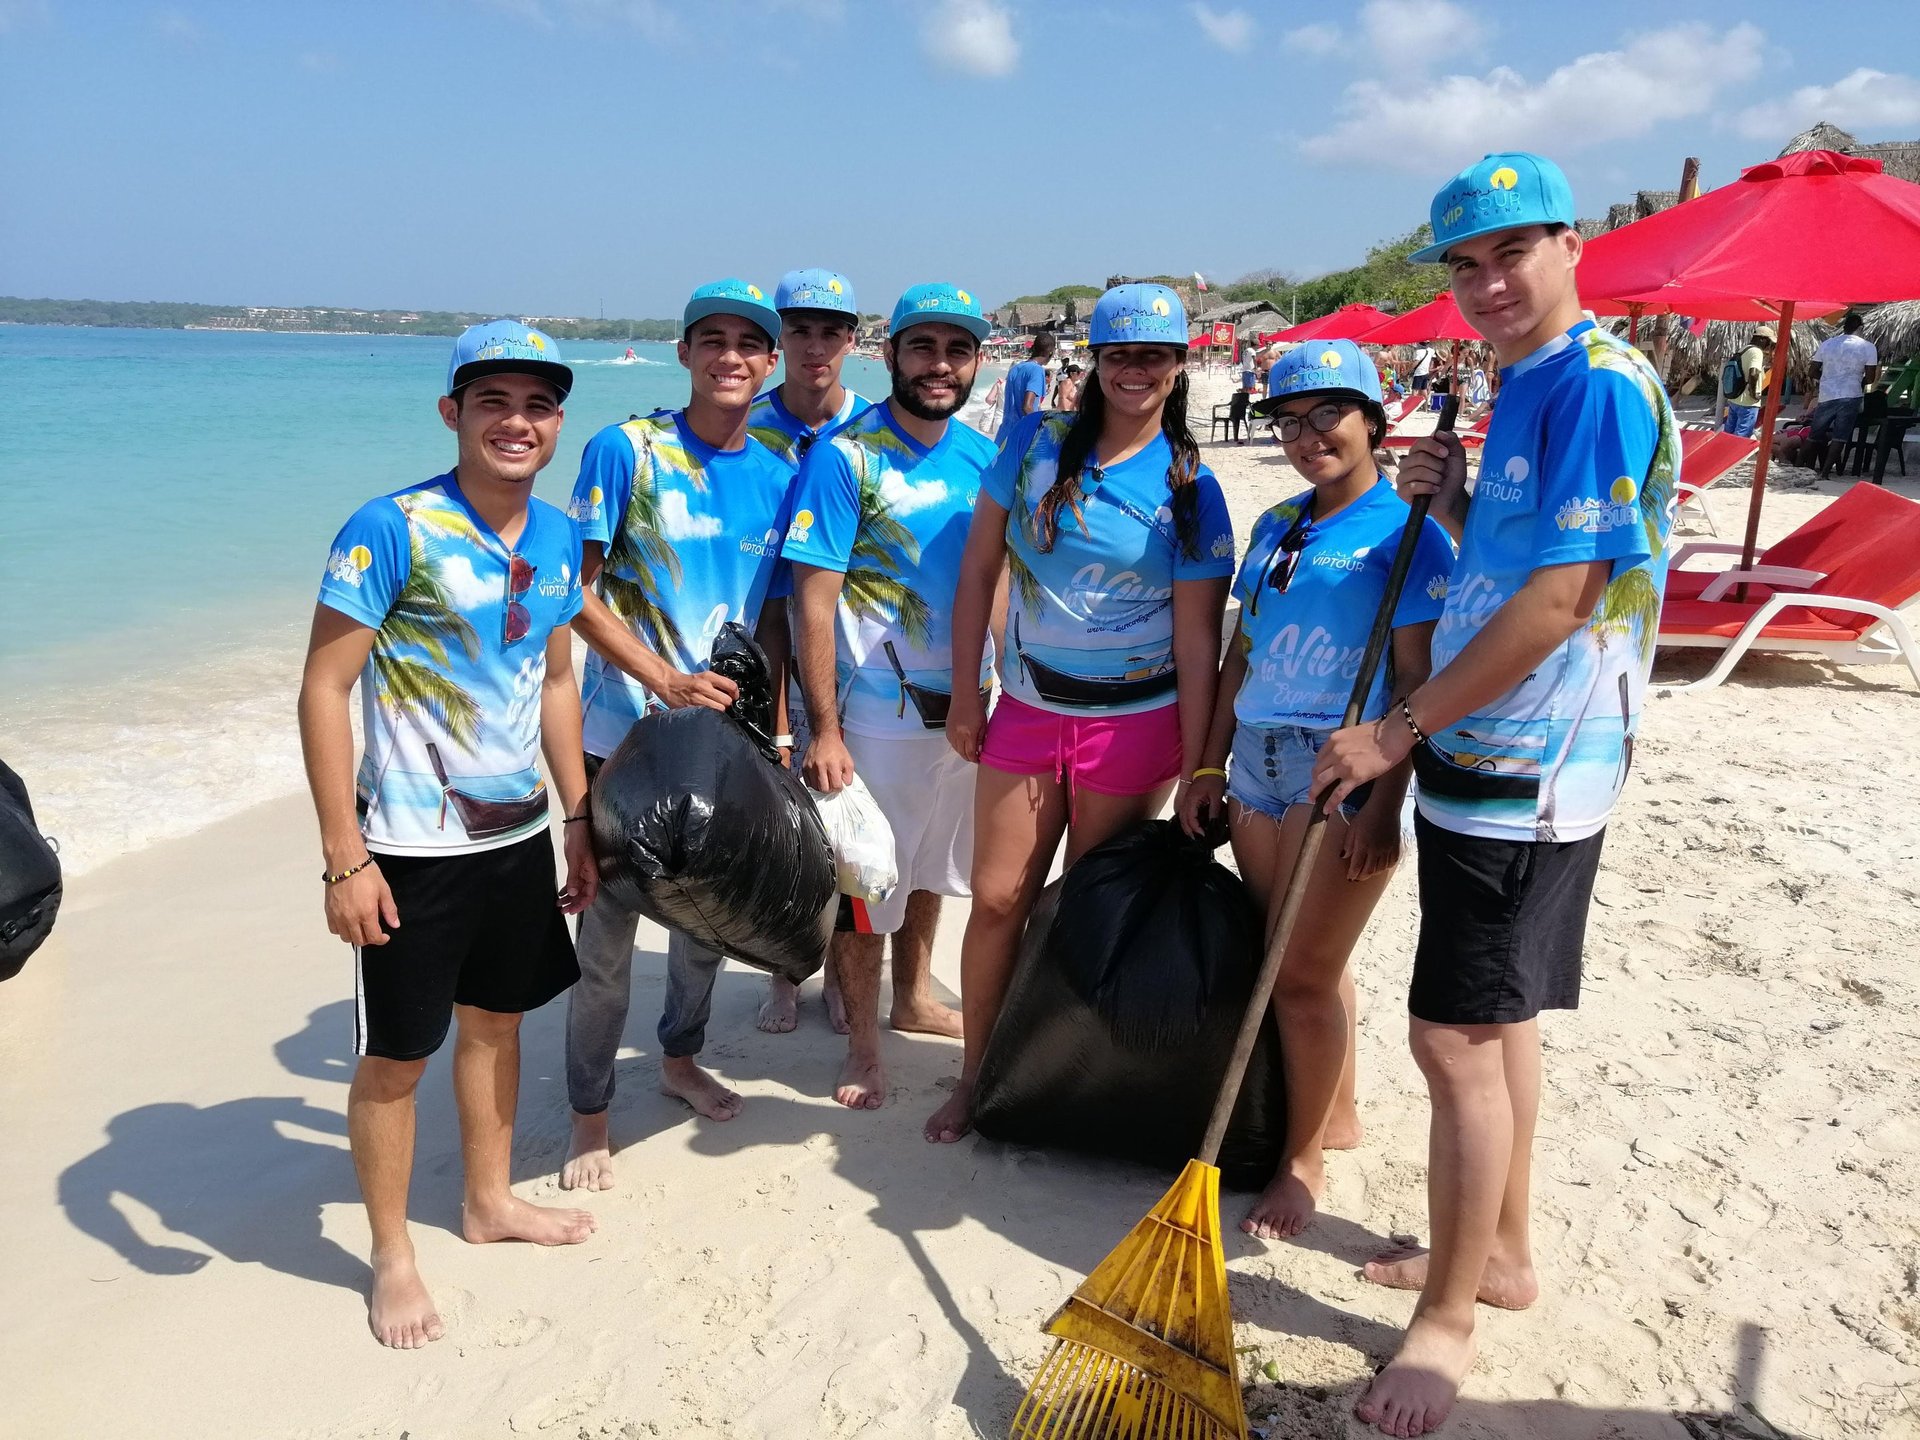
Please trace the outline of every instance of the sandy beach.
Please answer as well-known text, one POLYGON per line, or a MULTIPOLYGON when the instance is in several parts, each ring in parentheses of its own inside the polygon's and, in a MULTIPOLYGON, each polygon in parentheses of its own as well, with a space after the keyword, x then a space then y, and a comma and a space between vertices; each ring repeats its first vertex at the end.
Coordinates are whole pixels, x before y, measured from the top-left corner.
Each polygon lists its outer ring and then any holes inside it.
MULTIPOLYGON (((383 1351, 365 1327, 366 1230, 343 1135, 352 1028, 351 955, 322 925, 314 829, 305 796, 288 793, 203 830, 102 863, 74 881, 55 938, 0 995, 0 1110, 6 1126, 2 1433, 23 1437, 646 1437, 1000 1436, 1046 1346, 1039 1325, 1162 1192, 1168 1176, 980 1140, 931 1148, 919 1130, 959 1067, 953 1043, 887 1034, 893 1093, 880 1113, 848 1113, 829 1098, 841 1050, 810 985, 800 1031, 775 1037, 752 1028, 762 977, 731 965, 719 984, 706 1061, 749 1102, 732 1124, 706 1123, 653 1091, 665 935, 646 924, 613 1120, 620 1188, 586 1198, 600 1232, 580 1248, 470 1247, 459 1238, 460 1158, 443 1051, 423 1085, 412 1210, 421 1265, 450 1330, 424 1353, 383 1351)), ((1750 657, 1720 690, 1663 696, 1657 682, 1701 675, 1706 652, 1662 656, 1631 782, 1609 833, 1590 931, 1584 1006, 1549 1020, 1535 1209, 1544 1296, 1530 1313, 1483 1312, 1480 1362, 1444 1435, 1460 1440, 1920 1436, 1920 1003, 1911 960, 1920 950, 1920 698, 1904 668, 1842 669, 1805 658, 1750 657)), ((1416 918, 1411 863, 1403 865, 1360 950, 1362 1149, 1334 1155, 1323 1215, 1297 1244, 1231 1239, 1232 1296, 1251 1420, 1274 1440, 1362 1435, 1347 1412, 1363 1380, 1390 1355, 1415 1297, 1365 1284, 1356 1268, 1396 1234, 1425 1232, 1426 1094, 1405 1048, 1404 995, 1416 918)), ((522 1196, 553 1199, 567 1129, 560 1003, 527 1018, 515 1179, 522 1196)), ((1202 445, 1230 498, 1242 546, 1258 512, 1299 487, 1274 446, 1202 445)), ((1762 540, 1783 534, 1842 489, 1787 473, 1767 500, 1762 540)), ((948 902, 935 973, 952 990, 965 906, 948 902)), ((1708 497, 1723 536, 1737 537, 1749 491, 1723 483, 1708 497)), ((1226 1197, 1229 1228, 1249 1201, 1226 1197)))

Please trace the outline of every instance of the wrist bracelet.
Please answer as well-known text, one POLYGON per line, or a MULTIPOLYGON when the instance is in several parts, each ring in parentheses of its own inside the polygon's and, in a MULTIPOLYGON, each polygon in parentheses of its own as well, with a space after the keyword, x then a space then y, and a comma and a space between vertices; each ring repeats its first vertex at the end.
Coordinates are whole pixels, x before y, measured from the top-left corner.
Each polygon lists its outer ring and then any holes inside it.
POLYGON ((1429 738, 1416 721, 1411 711, 1407 696, 1402 696, 1399 702, 1399 707, 1405 722, 1419 744, 1429 743, 1429 738))
POLYGON ((795 740, 793 734, 782 734, 773 736, 773 743, 778 747, 792 749, 795 745, 795 740))
POLYGON ((330 887, 342 882, 361 872, 374 864, 374 858, 370 852, 361 862, 347 869, 337 872, 323 872, 322 877, 324 884, 330 887))
POLYGON ((1228 773, 1225 769, 1216 767, 1203 767, 1193 771, 1190 779, 1195 780, 1205 777, 1217 777, 1225 780, 1229 778, 1228 773))
POLYGON ((563 825, 570 825, 576 823, 586 823, 592 818, 590 813, 584 813, 577 816, 568 817, 563 820, 563 825))

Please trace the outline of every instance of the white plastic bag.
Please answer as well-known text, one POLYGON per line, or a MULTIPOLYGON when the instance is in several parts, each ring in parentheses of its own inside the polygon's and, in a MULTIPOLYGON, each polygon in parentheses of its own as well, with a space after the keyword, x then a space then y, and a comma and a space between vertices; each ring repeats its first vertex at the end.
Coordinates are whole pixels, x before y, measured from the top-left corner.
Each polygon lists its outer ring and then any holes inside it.
POLYGON ((836 865, 840 893, 870 903, 885 900, 897 886, 898 874, 894 840, 889 822, 857 774, 845 788, 831 795, 808 789, 826 831, 836 865))

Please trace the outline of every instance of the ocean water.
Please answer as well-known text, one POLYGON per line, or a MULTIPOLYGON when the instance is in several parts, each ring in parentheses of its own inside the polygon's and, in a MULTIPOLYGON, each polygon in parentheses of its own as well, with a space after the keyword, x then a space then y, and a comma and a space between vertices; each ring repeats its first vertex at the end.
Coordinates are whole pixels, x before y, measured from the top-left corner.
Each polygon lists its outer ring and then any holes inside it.
MULTIPOLYGON (((307 626, 330 538, 362 501, 447 469, 454 444, 436 411, 451 342, 441 339, 0 326, 0 371, 8 388, 14 441, 0 451, 0 615, 0 756, 27 778, 42 828, 59 838, 70 872, 302 787, 294 707, 307 626)), ((618 363, 624 344, 562 344, 576 376, 556 459, 535 485, 537 495, 564 505, 585 443, 599 427, 687 399, 688 381, 669 344, 634 343, 643 364, 618 363)), ((864 395, 884 396, 888 381, 879 363, 853 358, 844 378, 864 395)))

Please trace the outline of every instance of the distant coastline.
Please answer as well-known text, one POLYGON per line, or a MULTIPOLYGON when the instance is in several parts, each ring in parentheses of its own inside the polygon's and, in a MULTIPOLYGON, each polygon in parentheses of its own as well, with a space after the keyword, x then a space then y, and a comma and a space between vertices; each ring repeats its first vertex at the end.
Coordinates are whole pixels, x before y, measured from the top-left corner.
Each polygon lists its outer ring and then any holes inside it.
MULTIPOLYGON (((473 324, 500 317, 492 313, 352 309, 343 307, 289 307, 221 306, 185 303, 42 299, 0 296, 0 324, 305 334, 454 336, 473 324)), ((560 340, 631 341, 671 341, 678 338, 679 324, 671 319, 592 319, 579 317, 517 316, 560 340)))

